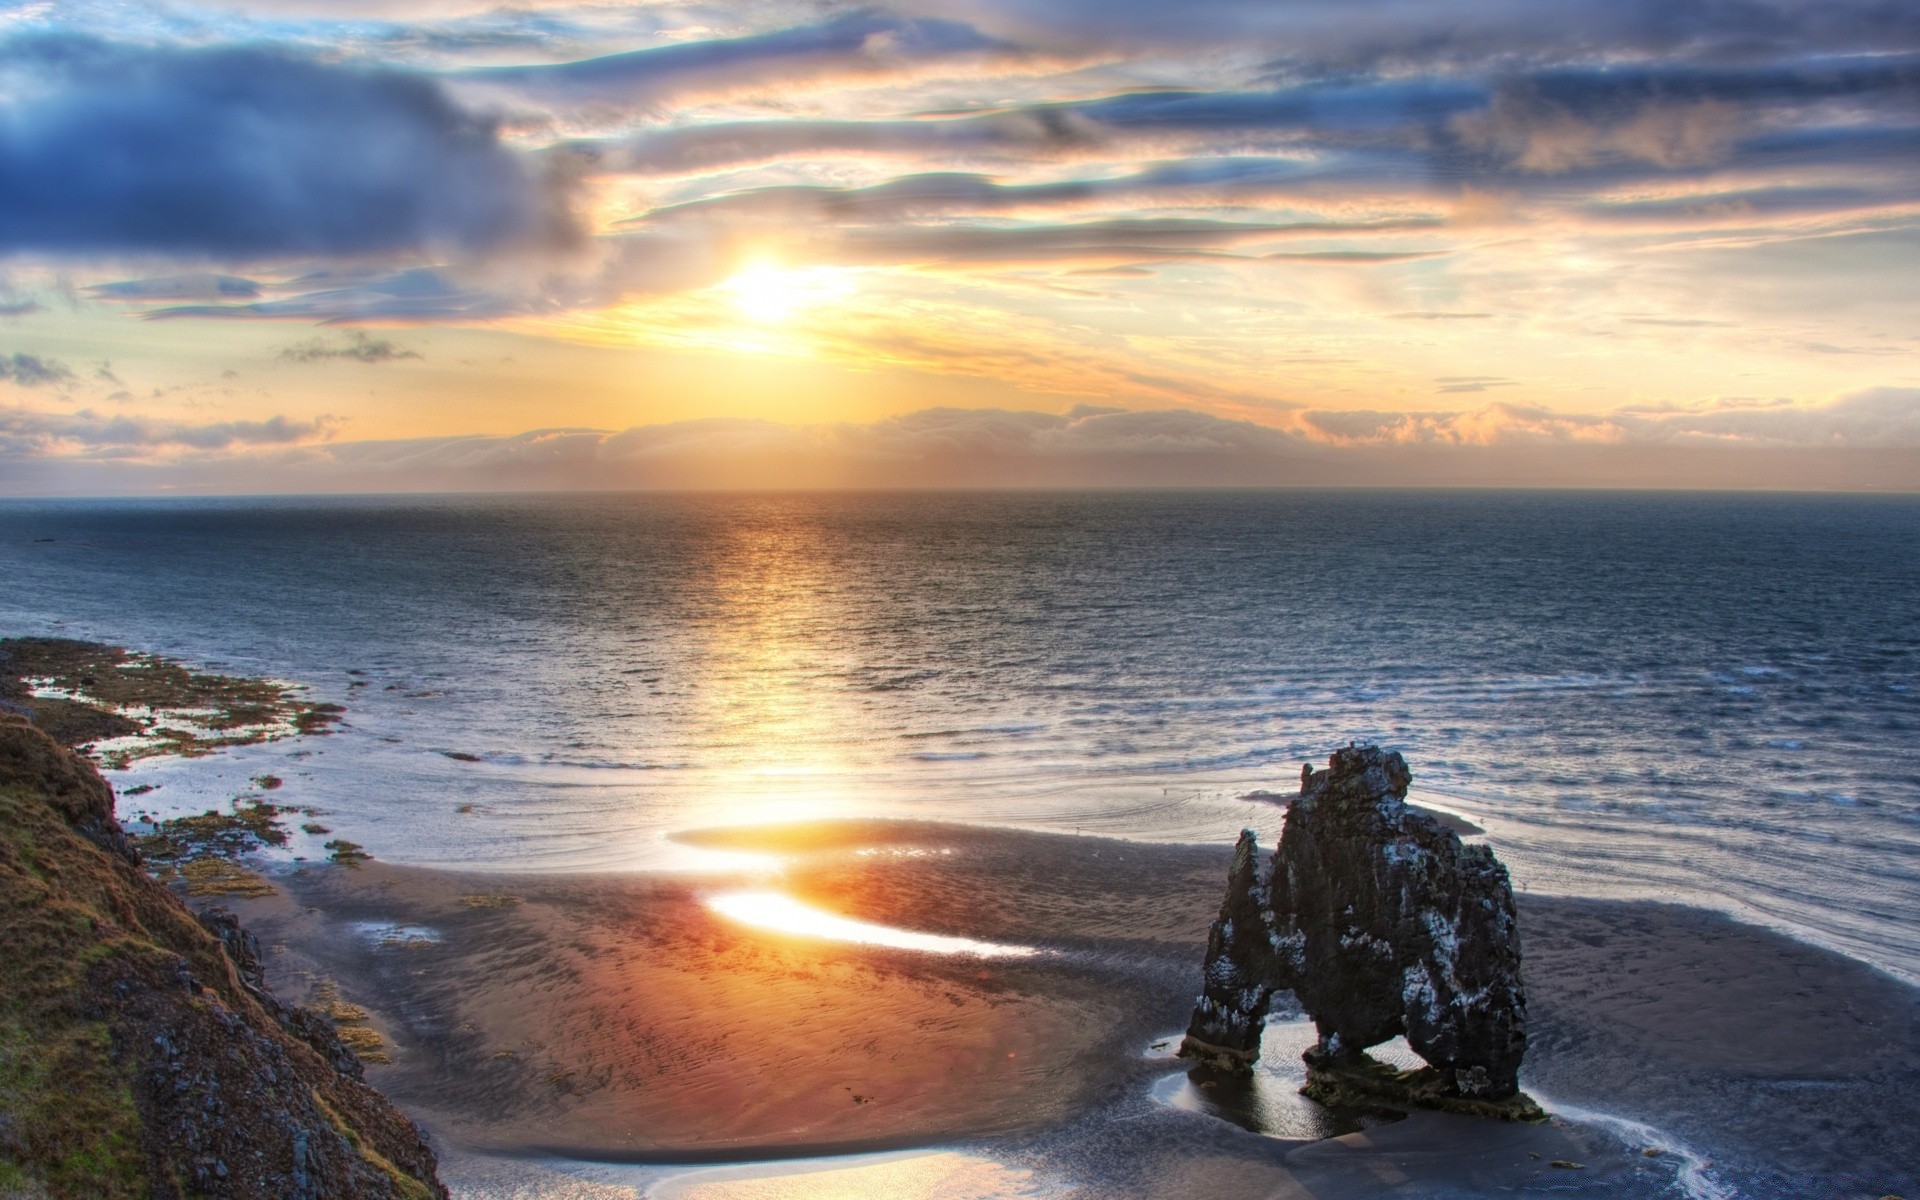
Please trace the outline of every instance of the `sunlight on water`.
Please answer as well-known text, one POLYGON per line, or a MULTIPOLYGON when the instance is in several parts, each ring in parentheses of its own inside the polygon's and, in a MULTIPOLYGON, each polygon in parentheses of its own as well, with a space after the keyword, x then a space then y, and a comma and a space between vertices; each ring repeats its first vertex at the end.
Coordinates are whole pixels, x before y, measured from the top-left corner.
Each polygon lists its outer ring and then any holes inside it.
POLYGON ((715 750, 695 804, 722 812, 730 824, 767 824, 858 816, 871 809, 871 798, 859 796, 859 753, 870 718, 858 710, 858 698, 827 684, 855 669, 845 646, 823 645, 817 631, 857 619, 846 607, 845 584, 829 569, 834 557, 826 529, 803 524, 772 529, 741 525, 720 532, 704 564, 708 600, 700 635, 693 639, 691 676, 700 680, 687 714, 715 750))
POLYGON ((1003 957, 1027 956, 1037 953, 1034 949, 910 931, 849 919, 804 905, 784 893, 772 891, 747 891, 718 894, 705 899, 708 907, 727 918, 755 928, 789 935, 937 953, 1003 957))
MULTIPOLYGON (((105 637, 301 683, 350 714, 332 738, 289 740, 184 763, 149 760, 113 780, 162 818, 219 808, 271 773, 334 832, 390 864, 525 871, 777 870, 709 857, 668 839, 677 830, 857 817, 957 821, 1155 841, 1227 844, 1248 824, 1271 846, 1284 809, 1240 797, 1294 791, 1301 765, 1354 738, 1402 750, 1415 772, 1412 798, 1483 825, 1520 891, 1681 901, 1727 909, 1920 980, 1920 742, 1909 735, 1920 717, 1920 504, 1891 498, 1279 492, 1206 495, 769 495, 0 503, 0 631, 105 637)), ((287 855, 323 853, 297 836, 287 855)))

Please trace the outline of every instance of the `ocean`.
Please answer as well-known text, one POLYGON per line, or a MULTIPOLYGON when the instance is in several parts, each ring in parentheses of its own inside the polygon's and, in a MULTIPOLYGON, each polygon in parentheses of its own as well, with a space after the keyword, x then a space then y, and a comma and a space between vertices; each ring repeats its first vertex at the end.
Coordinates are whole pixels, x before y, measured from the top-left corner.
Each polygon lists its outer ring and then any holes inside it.
POLYGON ((969 821, 1168 842, 1229 842, 1243 825, 1275 836, 1281 810, 1247 794, 1295 791, 1301 766, 1354 739, 1402 750, 1415 774, 1412 799, 1479 823, 1523 891, 1668 900, 1723 909, 1920 980, 1920 498, 1851 496, 1408 491, 626 495, 0 501, 0 633, 89 637, 291 681, 350 709, 341 732, 203 759, 140 762, 115 782, 156 784, 142 811, 197 812, 271 770, 339 836, 393 863, 548 871, 683 869, 704 859, 667 835, 695 827, 847 815, 969 821))

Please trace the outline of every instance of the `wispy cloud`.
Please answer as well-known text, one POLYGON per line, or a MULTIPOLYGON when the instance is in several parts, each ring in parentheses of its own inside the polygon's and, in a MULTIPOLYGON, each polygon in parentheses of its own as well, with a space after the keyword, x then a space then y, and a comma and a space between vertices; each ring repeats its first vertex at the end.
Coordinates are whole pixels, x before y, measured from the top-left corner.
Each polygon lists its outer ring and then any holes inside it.
POLYGON ((376 364, 423 357, 418 352, 383 338, 375 338, 361 331, 354 331, 342 340, 315 338, 287 347, 280 352, 279 359, 290 362, 305 363, 345 360, 368 364, 376 364))
POLYGON ((666 102, 739 90, 786 87, 803 80, 856 77, 901 71, 917 64, 977 56, 1009 49, 959 21, 903 18, 869 11, 849 14, 814 23, 738 37, 704 39, 569 62, 476 68, 457 73, 452 78, 537 98, 571 104, 652 107, 666 102))

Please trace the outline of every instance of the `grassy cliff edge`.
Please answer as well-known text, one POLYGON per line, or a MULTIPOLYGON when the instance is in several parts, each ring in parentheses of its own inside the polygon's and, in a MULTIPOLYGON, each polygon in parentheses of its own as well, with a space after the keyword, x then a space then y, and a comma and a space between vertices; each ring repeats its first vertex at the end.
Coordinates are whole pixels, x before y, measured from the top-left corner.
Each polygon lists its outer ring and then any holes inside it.
POLYGON ((321 1014, 282 1005, 261 985, 256 944, 228 917, 197 918, 172 892, 148 876, 114 816, 112 792, 90 763, 15 713, 0 711, 0 1058, 0 1198, 127 1197, 445 1198, 433 1155, 415 1125, 361 1079, 359 1065, 321 1014))

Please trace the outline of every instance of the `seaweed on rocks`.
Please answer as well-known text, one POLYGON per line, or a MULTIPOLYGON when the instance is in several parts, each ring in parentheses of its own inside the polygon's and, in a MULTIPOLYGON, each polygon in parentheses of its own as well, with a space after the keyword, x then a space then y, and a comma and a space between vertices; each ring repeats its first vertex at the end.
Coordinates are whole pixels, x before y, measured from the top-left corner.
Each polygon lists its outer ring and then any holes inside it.
POLYGON ((363 863, 372 859, 372 855, 364 850, 360 844, 343 839, 337 839, 325 842, 323 847, 330 852, 329 857, 332 862, 351 868, 357 868, 363 863))
POLYGON ((289 736, 327 733, 346 711, 339 705, 301 700, 296 689, 277 681, 196 672, 174 660, 106 644, 59 638, 0 638, 0 710, 22 716, 62 745, 81 749, 110 769, 120 769, 139 759, 163 755, 200 756, 224 747, 258 743, 289 736))

